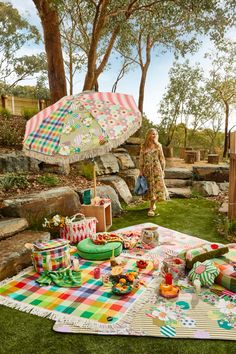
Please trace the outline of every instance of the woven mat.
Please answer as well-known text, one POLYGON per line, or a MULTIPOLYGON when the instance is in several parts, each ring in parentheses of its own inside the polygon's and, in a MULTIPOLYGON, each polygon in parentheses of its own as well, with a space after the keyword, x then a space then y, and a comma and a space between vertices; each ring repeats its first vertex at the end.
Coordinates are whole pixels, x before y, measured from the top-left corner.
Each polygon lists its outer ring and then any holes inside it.
POLYGON ((203 291, 199 297, 190 289, 187 291, 181 291, 177 299, 167 300, 160 297, 152 298, 152 302, 146 303, 139 312, 135 314, 131 323, 125 327, 121 327, 105 330, 94 330, 91 328, 87 328, 63 324, 65 323, 56 322, 53 327, 54 331, 64 333, 78 333, 112 335, 126 335, 177 338, 211 339, 230 340, 236 340, 236 299, 229 296, 221 298, 210 291, 203 291))

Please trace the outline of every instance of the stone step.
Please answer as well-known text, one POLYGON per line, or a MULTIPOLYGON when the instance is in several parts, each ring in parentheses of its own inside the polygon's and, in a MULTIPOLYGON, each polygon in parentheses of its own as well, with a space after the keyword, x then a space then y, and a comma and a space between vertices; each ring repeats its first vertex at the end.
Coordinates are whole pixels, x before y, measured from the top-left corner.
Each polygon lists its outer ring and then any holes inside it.
POLYGON ((174 187, 180 188, 184 187, 189 186, 192 184, 192 180, 186 179, 165 179, 165 183, 167 188, 176 188, 174 187))
POLYGON ((190 198, 192 193, 190 187, 187 187, 183 188, 168 188, 170 198, 190 198))
POLYGON ((193 173, 195 180, 206 181, 214 181, 218 183, 228 182, 229 180, 229 166, 227 165, 218 165, 214 166, 210 165, 212 166, 193 166, 193 173))
POLYGON ((1 220, 0 221, 0 240, 5 239, 21 231, 25 230, 29 226, 27 220, 24 218, 5 218, 1 220))
POLYGON ((192 171, 186 168, 185 168, 170 167, 165 169, 165 178, 168 179, 191 179, 192 177, 192 171))
POLYGON ((19 233, 11 237, 4 240, 0 241, 0 281, 6 278, 11 277, 15 275, 23 269, 32 264, 31 257, 31 251, 25 248, 25 243, 32 243, 42 241, 48 241, 50 238, 50 232, 44 232, 27 230, 19 233))

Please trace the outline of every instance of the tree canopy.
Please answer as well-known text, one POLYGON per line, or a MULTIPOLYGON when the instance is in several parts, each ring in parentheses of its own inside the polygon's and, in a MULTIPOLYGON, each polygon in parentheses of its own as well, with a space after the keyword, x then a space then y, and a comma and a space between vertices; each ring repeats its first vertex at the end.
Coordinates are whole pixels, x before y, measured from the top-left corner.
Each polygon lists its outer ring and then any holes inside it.
POLYGON ((4 82, 6 85, 13 86, 23 79, 28 78, 37 73, 41 73, 42 71, 47 69, 46 64, 45 57, 43 54, 37 55, 19 55, 19 51, 23 45, 29 42, 39 43, 40 39, 40 34, 36 27, 32 25, 20 15, 18 11, 10 3, 0 2, 0 81, 4 82))

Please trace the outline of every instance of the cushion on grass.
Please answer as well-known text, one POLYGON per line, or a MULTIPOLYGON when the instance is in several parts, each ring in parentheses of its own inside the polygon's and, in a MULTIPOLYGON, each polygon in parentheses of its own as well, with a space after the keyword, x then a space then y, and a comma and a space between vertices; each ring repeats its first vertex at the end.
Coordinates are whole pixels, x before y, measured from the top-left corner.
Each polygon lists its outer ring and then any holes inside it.
POLYGON ((236 246, 231 248, 229 244, 229 252, 223 256, 218 258, 213 259, 214 263, 215 266, 219 269, 220 273, 215 280, 216 283, 231 291, 236 293, 236 246))
POLYGON ((194 263, 193 267, 189 273, 188 275, 191 281, 194 282, 194 280, 199 279, 199 282, 200 280, 202 286, 207 286, 209 287, 213 285, 215 279, 219 274, 220 273, 218 269, 213 263, 211 260, 207 260, 203 262, 198 262, 194 263))
POLYGON ((192 268, 195 262, 200 261, 198 262, 203 262, 206 260, 221 256, 229 251, 228 247, 225 245, 217 243, 207 243, 200 246, 201 247, 194 248, 187 250, 187 251, 185 255, 186 262, 186 266, 189 270, 190 269, 192 268))
POLYGON ((82 258, 90 260, 107 260, 112 257, 113 248, 114 250, 114 257, 119 256, 122 250, 122 243, 120 242, 112 242, 102 245, 98 245, 94 244, 92 240, 88 238, 78 243, 77 247, 79 256, 82 258))

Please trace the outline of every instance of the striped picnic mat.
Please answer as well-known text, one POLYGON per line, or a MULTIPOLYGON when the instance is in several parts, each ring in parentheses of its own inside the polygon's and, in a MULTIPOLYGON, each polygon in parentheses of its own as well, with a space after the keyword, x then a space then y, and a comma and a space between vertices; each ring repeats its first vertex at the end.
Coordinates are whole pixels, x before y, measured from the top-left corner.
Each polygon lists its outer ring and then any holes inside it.
POLYGON ((219 297, 209 290, 203 292, 198 296, 190 289, 187 291, 181 291, 177 299, 167 300, 161 297, 156 298, 151 302, 144 304, 140 311, 135 314, 130 324, 125 326, 119 326, 102 330, 99 329, 80 327, 59 322, 56 322, 53 327, 54 331, 64 333, 88 333, 108 335, 127 335, 148 336, 170 338, 216 339, 225 340, 236 340, 236 300, 235 296, 229 296, 219 297))

